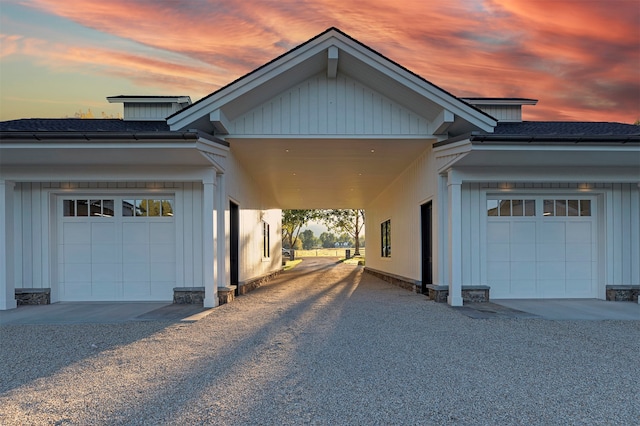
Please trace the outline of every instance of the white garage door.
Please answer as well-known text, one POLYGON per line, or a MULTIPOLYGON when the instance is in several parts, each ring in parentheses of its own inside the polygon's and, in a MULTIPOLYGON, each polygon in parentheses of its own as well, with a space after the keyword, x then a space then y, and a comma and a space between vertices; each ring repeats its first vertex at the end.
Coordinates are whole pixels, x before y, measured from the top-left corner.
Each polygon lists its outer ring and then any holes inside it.
POLYGON ((523 195, 487 199, 487 278, 492 298, 597 298, 597 232, 595 212, 595 199, 586 197, 560 197, 540 196, 534 197, 523 195))
POLYGON ((58 250, 58 273, 59 295, 61 301, 139 301, 172 300, 175 283, 175 230, 173 214, 173 200, 170 196, 149 198, 131 196, 121 197, 101 196, 66 198, 59 201, 58 250))

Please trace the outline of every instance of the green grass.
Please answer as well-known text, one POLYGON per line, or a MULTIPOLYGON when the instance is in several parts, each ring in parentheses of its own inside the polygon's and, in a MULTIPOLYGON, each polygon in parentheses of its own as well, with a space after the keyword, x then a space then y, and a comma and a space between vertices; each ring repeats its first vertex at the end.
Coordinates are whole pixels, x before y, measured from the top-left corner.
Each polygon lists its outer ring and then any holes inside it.
POLYGON ((292 260, 286 261, 286 262, 283 268, 286 271, 292 269, 302 262, 302 259, 298 259, 291 261, 292 260))
POLYGON ((365 265, 365 257, 363 256, 358 256, 356 257, 352 257, 349 259, 341 259, 342 263, 353 265, 365 265))

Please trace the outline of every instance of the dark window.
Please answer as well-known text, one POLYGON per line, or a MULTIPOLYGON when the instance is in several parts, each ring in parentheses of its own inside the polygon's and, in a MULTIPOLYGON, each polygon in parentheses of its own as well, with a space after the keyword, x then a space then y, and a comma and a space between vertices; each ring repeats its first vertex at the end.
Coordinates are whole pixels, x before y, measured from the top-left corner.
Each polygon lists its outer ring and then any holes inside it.
POLYGON ((263 244, 263 257, 265 258, 269 258, 270 256, 270 226, 267 222, 262 222, 263 244))
POLYGON ((391 257, 391 238, 390 219, 381 224, 381 257, 391 257))

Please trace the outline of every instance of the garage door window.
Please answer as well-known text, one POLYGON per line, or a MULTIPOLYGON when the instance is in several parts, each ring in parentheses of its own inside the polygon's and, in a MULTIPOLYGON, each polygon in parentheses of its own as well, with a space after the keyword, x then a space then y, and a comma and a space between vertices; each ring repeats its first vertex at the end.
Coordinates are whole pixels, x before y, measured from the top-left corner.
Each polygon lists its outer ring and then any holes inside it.
POLYGON ((510 200, 487 200, 487 216, 535 216, 535 200, 508 199, 510 200))
POLYGON ((571 216, 578 217, 591 216, 591 200, 579 200, 575 199, 571 200, 561 199, 544 199, 544 216, 571 216))
POLYGON ((158 217, 162 216, 169 217, 173 216, 173 199, 126 199, 122 201, 122 215, 128 217, 158 217))
POLYGON ((63 200, 63 215, 66 217, 85 217, 89 216, 94 217, 114 217, 114 200, 110 199, 105 200, 97 199, 76 199, 70 200, 63 200))

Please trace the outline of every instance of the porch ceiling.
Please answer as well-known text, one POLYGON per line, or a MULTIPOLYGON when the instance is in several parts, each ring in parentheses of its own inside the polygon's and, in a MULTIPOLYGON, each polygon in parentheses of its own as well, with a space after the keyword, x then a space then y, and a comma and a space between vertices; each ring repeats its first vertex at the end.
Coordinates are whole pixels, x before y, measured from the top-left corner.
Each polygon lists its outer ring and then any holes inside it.
POLYGON ((336 208, 363 208, 393 181, 422 153, 426 150, 432 141, 425 139, 241 139, 227 138, 233 153, 266 196, 274 201, 277 207, 285 209, 336 208))

